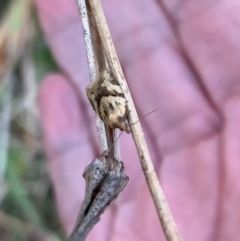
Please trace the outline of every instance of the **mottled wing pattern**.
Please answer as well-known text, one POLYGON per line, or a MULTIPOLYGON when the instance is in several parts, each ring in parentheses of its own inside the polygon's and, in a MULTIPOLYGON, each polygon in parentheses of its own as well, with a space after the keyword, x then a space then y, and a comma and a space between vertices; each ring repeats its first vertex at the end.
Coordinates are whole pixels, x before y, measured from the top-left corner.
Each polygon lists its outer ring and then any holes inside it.
POLYGON ((114 78, 109 71, 103 71, 99 76, 97 80, 91 83, 86 89, 87 95, 92 106, 95 111, 98 115, 104 122, 104 123, 108 125, 112 128, 118 128, 127 132, 128 133, 130 132, 128 123, 127 122, 127 114, 128 114, 127 110, 126 101, 123 94, 121 89, 118 83, 114 78))

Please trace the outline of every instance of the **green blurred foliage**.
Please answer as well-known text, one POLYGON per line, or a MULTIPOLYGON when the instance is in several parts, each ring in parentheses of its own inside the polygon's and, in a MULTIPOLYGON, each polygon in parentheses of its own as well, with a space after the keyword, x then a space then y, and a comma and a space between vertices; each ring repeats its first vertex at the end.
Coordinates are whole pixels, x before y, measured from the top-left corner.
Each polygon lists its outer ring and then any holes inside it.
MULTIPOLYGON (((11 70, 14 92, 11 100, 12 106, 12 115, 10 123, 8 151, 4 181, 7 190, 4 198, 1 203, 1 211, 26 222, 26 224, 34 225, 43 230, 50 230, 59 237, 63 237, 63 232, 60 224, 58 218, 52 185, 47 171, 46 158, 41 145, 41 140, 40 123, 38 119, 33 124, 38 134, 32 134, 32 130, 25 125, 23 120, 26 115, 32 116, 25 107, 20 105, 24 102, 25 95, 24 90, 25 89, 21 66, 22 58, 19 58, 11 70), (14 113, 15 109, 19 110, 24 109, 17 114, 14 113), (38 143, 35 145, 31 143, 38 143)), ((35 85, 37 86, 41 83, 41 79, 50 72, 58 71, 58 68, 50 52, 38 23, 37 14, 33 7, 31 16, 31 20, 34 25, 34 33, 29 46, 35 75, 35 85)), ((1 227, 1 219, 0 222, 0 241, 20 241, 41 240, 32 238, 20 233, 16 234, 15 230, 9 230, 5 227, 1 227)), ((0 0, 0 23, 9 8, 8 5, 12 0, 0 0)), ((0 95, 1 97, 4 93, 4 89, 0 95)), ((2 87, 0 81, 0 90, 2 87)))
POLYGON ((8 10, 8 8, 13 0, 0 0, 0 22, 2 18, 8 10))
MULTIPOLYGON (((33 57, 35 65, 36 74, 36 78, 39 80, 40 80, 49 72, 57 71, 58 69, 58 67, 55 61, 50 52, 46 42, 43 36, 38 22, 36 18, 35 20, 35 28, 36 32, 35 36, 35 40, 33 43, 33 57)), ((37 14, 34 15, 37 16, 37 14)))

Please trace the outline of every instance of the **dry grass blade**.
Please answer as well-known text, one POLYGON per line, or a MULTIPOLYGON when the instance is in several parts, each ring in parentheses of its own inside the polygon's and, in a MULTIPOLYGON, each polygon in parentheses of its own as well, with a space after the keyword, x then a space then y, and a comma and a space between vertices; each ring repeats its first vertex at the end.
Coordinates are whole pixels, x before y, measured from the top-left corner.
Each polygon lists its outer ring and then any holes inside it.
MULTIPOLYGON (((102 51, 102 47, 100 43, 100 37, 97 31, 93 18, 94 17, 90 15, 88 10, 89 6, 87 6, 84 0, 77 0, 79 11, 81 17, 84 35, 84 39, 86 48, 87 59, 90 78, 91 82, 95 81, 100 71, 102 71, 106 66, 106 62, 105 57, 102 51)), ((111 130, 107 130, 108 128, 99 117, 95 114, 97 130, 100 143, 101 151, 102 152, 108 149, 109 144, 107 138, 111 130)), ((115 150, 115 158, 120 160, 120 154, 118 142, 116 141, 114 146, 115 150)), ((113 135, 114 142, 117 138, 117 130, 114 130, 113 135)))
POLYGON ((133 101, 117 56, 110 34, 103 11, 99 0, 89 0, 90 5, 92 13, 94 17, 95 21, 103 46, 106 56, 109 67, 117 81, 118 81, 121 87, 127 102, 129 113, 129 119, 130 123, 135 123, 137 124, 131 126, 132 135, 135 143, 143 171, 151 194, 164 232, 166 237, 168 241, 177 241, 181 239, 178 233, 174 220, 172 216, 165 197, 161 188, 154 169, 144 137, 140 124, 135 122, 140 118, 138 118, 133 101))
MULTIPOLYGON (((95 80, 99 72, 96 56, 94 52, 94 47, 92 41, 92 34, 90 30, 88 13, 87 11, 87 7, 84 1, 80 0, 77 0, 79 11, 81 14, 82 23, 83 27, 84 34, 84 38, 86 49, 88 65, 90 77, 90 80, 93 81, 95 80)), ((104 124, 97 115, 95 115, 98 134, 99 139, 102 153, 105 149, 106 151, 108 147, 107 142, 105 128, 104 124)))
MULTIPOLYGON (((83 176, 85 179, 86 184, 85 197, 74 229, 69 240, 74 241, 83 241, 89 232, 100 219, 101 214, 104 212, 108 205, 112 203, 118 196, 128 183, 129 179, 124 170, 124 166, 122 162, 120 162, 120 152, 118 147, 117 132, 106 125, 96 116, 96 122, 101 148, 103 153, 100 158, 96 158, 88 164, 84 172, 83 176)), ((107 68, 107 65, 100 41, 100 37, 97 31, 93 18, 84 1, 78 0, 78 5, 82 20, 85 44, 86 46, 87 57, 91 81, 96 81, 98 74, 107 68)))

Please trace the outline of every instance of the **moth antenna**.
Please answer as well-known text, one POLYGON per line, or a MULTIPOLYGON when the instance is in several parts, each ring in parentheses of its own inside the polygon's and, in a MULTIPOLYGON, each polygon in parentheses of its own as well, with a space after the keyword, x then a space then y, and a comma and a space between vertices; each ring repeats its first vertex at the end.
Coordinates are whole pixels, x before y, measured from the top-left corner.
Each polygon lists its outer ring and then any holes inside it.
POLYGON ((153 110, 142 117, 137 121, 134 123, 129 124, 132 125, 133 125, 139 122, 146 117, 151 114, 157 111, 157 109, 155 109, 153 110))
MULTIPOLYGON (((115 144, 119 139, 123 133, 123 131, 121 131, 121 132, 117 138, 116 139, 108 149, 106 152, 109 154, 110 150, 111 151, 115 144)), ((153 113, 157 111, 157 109, 154 109, 154 110, 148 113, 142 117, 137 121, 136 122, 131 124, 132 125, 136 124, 136 123, 140 122, 140 120, 144 119, 144 118, 153 113)), ((129 115, 130 111, 128 111, 127 116, 129 115)))

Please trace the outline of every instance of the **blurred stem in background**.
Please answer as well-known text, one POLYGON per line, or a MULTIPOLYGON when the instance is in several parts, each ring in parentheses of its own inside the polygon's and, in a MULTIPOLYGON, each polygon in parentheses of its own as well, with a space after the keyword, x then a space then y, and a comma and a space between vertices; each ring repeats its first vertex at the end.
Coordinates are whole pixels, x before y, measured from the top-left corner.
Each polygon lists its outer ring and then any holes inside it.
POLYGON ((0 203, 1 203, 6 193, 6 187, 4 182, 5 172, 7 164, 8 156, 9 136, 11 112, 11 107, 12 85, 12 81, 10 81, 12 77, 12 76, 9 70, 3 77, 2 79, 0 95, 0 148, 0 199, 0 203))
POLYGON ((0 210, 0 241, 8 241, 33 240, 34 235, 34 240, 51 241, 59 240, 55 234, 62 236, 62 234, 55 208, 51 184, 47 175, 47 171, 44 160, 44 155, 41 144, 41 135, 36 102, 38 80, 42 78, 49 70, 56 70, 57 68, 40 31, 36 20, 34 17, 34 11, 31 0, 0 0, 0 202, 2 213, 0 210), (54 235, 46 229, 52 229, 55 233, 54 235), (15 217, 26 221, 24 222, 13 217, 15 217), (6 212, 11 215, 3 213, 6 212))
POLYGON ((29 6, 30 1, 23 0, 24 4, 20 4, 20 1, 16 1, 12 2, 8 9, 7 13, 4 13, 1 24, 0 29, 0 77, 1 81, 0 112, 0 116, 1 120, 0 125, 0 157, 1 161, 0 168, 0 203, 5 195, 4 179, 7 163, 8 158, 9 134, 9 130, 11 118, 12 93, 13 83, 13 77, 14 75, 13 70, 20 56, 23 49, 23 44, 25 41, 24 37, 27 34, 22 34, 22 30, 24 30, 29 15, 27 12, 27 3, 29 6))

